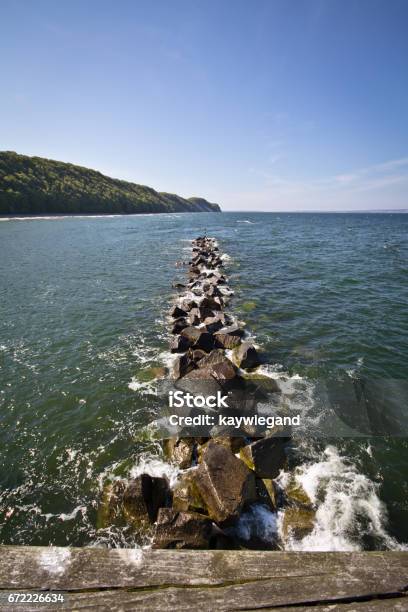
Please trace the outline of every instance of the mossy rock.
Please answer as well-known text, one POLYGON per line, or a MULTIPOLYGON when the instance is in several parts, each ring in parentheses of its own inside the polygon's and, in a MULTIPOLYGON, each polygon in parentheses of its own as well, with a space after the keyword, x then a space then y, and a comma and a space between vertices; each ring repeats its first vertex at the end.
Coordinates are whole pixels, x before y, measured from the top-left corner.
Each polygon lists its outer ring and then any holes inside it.
POLYGON ((301 485, 297 483, 296 479, 292 477, 289 483, 284 492, 286 501, 290 504, 303 506, 307 508, 313 508, 312 502, 310 498, 301 485))
POLYGON ((173 488, 173 503, 172 505, 174 510, 184 512, 190 511, 199 512, 206 515, 205 505, 195 485, 193 473, 188 473, 187 471, 173 488))
POLYGON ((256 485, 259 498, 259 501, 268 505, 271 510, 276 511, 278 504, 278 491, 276 485, 272 479, 266 479, 256 478, 256 485))
POLYGON ((107 482, 104 486, 100 502, 97 513, 96 524, 96 529, 102 529, 110 527, 113 525, 120 525, 125 523, 123 516, 123 509, 122 502, 123 494, 126 484, 121 480, 116 480, 112 482, 107 482))
POLYGON ((308 508, 290 507, 285 510, 282 527, 284 537, 292 536, 299 540, 313 532, 315 516, 315 510, 308 508))

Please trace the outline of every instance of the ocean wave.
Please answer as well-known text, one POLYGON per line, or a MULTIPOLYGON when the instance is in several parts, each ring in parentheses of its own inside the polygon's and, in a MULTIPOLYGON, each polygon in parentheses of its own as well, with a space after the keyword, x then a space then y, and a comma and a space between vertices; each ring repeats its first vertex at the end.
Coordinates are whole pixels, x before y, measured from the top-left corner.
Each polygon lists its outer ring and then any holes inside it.
MULTIPOLYGON (((375 541, 377 548, 400 549, 405 548, 386 532, 387 514, 385 505, 378 496, 378 485, 359 471, 352 461, 341 455, 336 446, 328 445, 317 461, 304 463, 296 468, 293 475, 297 484, 304 490, 316 508, 315 525, 312 533, 299 540, 291 536, 285 539, 282 529, 284 510, 278 514, 278 530, 287 550, 310 551, 355 551, 363 549, 363 541, 365 537, 375 541)), ((288 473, 282 473, 277 482, 284 487, 289 477, 288 473)))

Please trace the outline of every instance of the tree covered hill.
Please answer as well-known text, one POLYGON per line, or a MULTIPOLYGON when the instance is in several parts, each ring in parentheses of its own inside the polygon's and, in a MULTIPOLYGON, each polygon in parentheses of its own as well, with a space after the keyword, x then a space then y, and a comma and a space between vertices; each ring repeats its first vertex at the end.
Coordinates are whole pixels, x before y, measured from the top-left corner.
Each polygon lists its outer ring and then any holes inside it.
POLYGON ((0 214, 51 214, 55 213, 74 214, 116 214, 178 212, 220 212, 220 207, 201 198, 186 199, 174 194, 160 193, 149 187, 105 176, 97 171, 71 164, 38 157, 30 157, 8 151, 0 152, 0 214))

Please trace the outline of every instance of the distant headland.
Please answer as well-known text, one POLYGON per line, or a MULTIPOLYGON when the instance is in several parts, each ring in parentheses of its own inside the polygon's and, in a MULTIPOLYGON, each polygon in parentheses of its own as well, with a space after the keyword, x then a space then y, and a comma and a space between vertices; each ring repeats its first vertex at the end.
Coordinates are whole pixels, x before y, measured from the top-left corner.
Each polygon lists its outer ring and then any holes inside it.
POLYGON ((220 206, 198 197, 184 198, 174 194, 156 191, 149 187, 109 177, 97 171, 68 163, 37 157, 31 157, 8 151, 0 152, 0 215, 78 214, 126 214, 192 212, 221 212, 220 206))

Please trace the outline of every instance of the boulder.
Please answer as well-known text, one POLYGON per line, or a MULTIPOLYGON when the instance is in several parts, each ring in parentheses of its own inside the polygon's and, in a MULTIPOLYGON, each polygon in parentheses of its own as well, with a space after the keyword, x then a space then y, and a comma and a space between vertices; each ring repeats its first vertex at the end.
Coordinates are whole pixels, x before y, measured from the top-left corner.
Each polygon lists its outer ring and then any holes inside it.
POLYGON ((200 324, 202 319, 201 318, 200 308, 193 308, 189 311, 188 316, 188 320, 190 324, 190 325, 195 326, 200 324))
POLYGON ((188 313, 189 312, 190 312, 192 308, 198 308, 199 304, 194 299, 186 298, 182 300, 180 305, 181 309, 188 313))
POLYGON ((236 381, 237 378, 239 378, 237 374, 237 368, 229 359, 225 357, 223 361, 215 364, 211 366, 211 372, 213 377, 221 383, 226 382, 236 381))
POLYGON ((247 369, 256 367, 261 364, 258 354, 254 346, 247 342, 243 342, 236 352, 236 356, 239 367, 247 369))
POLYGON ((207 353, 201 349, 189 349, 189 353, 191 357, 191 358, 197 365, 197 362, 207 355, 207 353))
POLYGON ((184 511, 182 512, 191 511, 198 512, 205 515, 205 505, 194 483, 194 472, 188 471, 182 475, 180 479, 173 488, 173 502, 172 507, 177 511, 184 511))
POLYGON ((198 453, 198 459, 200 463, 201 461, 202 455, 209 444, 219 444, 225 447, 231 451, 235 455, 245 444, 245 438, 240 436, 218 435, 214 437, 200 447, 198 453))
POLYGON ((192 512, 179 512, 171 508, 163 508, 159 511, 153 545, 154 549, 161 548, 184 549, 205 549, 209 547, 212 531, 212 523, 209 518, 198 513, 192 512))
POLYGON ((231 349, 237 347, 241 342, 240 336, 231 335, 219 332, 214 334, 216 345, 225 349, 231 349))
POLYGON ((173 337, 170 342, 170 349, 171 353, 180 353, 184 352, 189 348, 189 344, 188 339, 180 335, 176 335, 178 336, 173 337))
POLYGON ((195 442, 193 438, 168 438, 163 441, 163 448, 165 456, 172 462, 176 463, 182 469, 186 469, 192 466, 195 449, 195 442))
POLYGON ((172 284, 173 288, 175 288, 179 290, 182 290, 186 288, 186 285, 183 283, 179 282, 175 282, 172 284))
POLYGON ((236 323, 235 323, 223 328, 222 327, 221 333, 222 333, 234 336, 242 337, 244 334, 244 330, 236 323))
POLYGON ((181 335, 186 338, 190 347, 204 350, 206 352, 210 352, 214 345, 214 339, 212 335, 207 332, 205 328, 199 328, 191 326, 188 326, 181 331, 181 335))
POLYGON ((313 509, 298 507, 288 507, 284 513, 282 525, 282 530, 284 537, 292 536, 296 539, 301 539, 312 532, 314 527, 315 512, 313 509))
POLYGON ((182 377, 189 372, 193 370, 196 366, 194 361, 188 353, 186 353, 179 356, 174 363, 173 368, 172 375, 173 373, 173 378, 178 379, 182 377))
POLYGON ((204 297, 200 304, 200 308, 204 308, 209 309, 213 311, 219 311, 222 309, 223 303, 222 299, 218 297, 204 297))
POLYGON ((200 363, 199 367, 211 367, 217 364, 222 362, 227 359, 223 350, 219 349, 213 349, 210 353, 206 353, 200 363))
POLYGON ((280 470, 286 465, 286 457, 285 448, 288 438, 282 436, 282 430, 276 427, 277 431, 244 447, 240 451, 240 456, 250 469, 254 470, 257 476, 261 478, 276 478, 279 474, 280 470))
POLYGON ((123 508, 124 514, 128 522, 139 528, 155 522, 159 508, 166 506, 169 500, 169 484, 167 478, 161 477, 153 477, 147 474, 143 474, 129 481, 123 493, 123 508))
POLYGON ((175 305, 170 311, 170 316, 176 319, 181 317, 185 317, 187 315, 187 311, 186 311, 178 306, 179 305, 175 305))
POLYGON ((277 510, 279 494, 277 487, 272 479, 264 479, 256 478, 256 486, 260 502, 266 505, 273 511, 277 510))
POLYGON ((201 462, 194 474, 194 481, 196 488, 206 507, 209 516, 218 523, 229 524, 235 522, 244 506, 256 501, 256 488, 254 475, 241 460, 236 457, 230 450, 222 445, 210 442, 202 453, 201 462))
POLYGON ((222 388, 218 381, 212 376, 211 371, 207 368, 203 368, 199 369, 195 369, 185 375, 175 383, 176 388, 181 390, 186 393, 189 392, 195 395, 199 394, 204 396, 209 395, 216 395, 218 391, 222 392, 222 388))
POLYGON ((104 486, 101 501, 98 509, 96 523, 97 529, 101 529, 110 527, 118 522, 122 516, 122 503, 123 493, 126 487, 125 481, 121 480, 117 480, 104 486))
POLYGON ((181 333, 182 330, 189 326, 189 323, 186 318, 182 317, 178 318, 174 322, 172 329, 172 334, 177 334, 181 333))
POLYGON ((203 319, 203 322, 207 329, 209 333, 214 333, 218 331, 223 328, 224 324, 225 318, 223 314, 220 313, 214 316, 209 316, 203 319))

